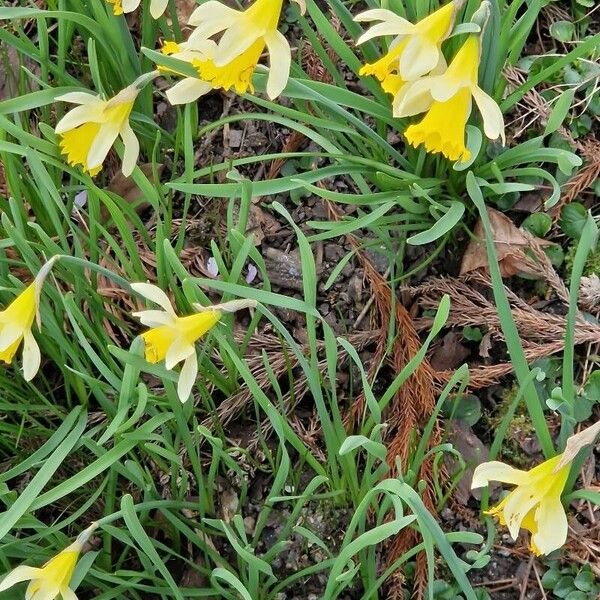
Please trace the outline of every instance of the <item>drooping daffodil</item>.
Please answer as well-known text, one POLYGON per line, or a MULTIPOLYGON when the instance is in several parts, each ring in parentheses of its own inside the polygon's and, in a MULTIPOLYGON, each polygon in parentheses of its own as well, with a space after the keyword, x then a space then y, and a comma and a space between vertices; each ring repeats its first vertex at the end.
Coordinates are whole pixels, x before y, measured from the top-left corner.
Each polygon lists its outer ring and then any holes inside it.
MULTIPOLYGON (((283 0, 257 0, 244 11, 235 10, 215 0, 209 0, 195 9, 189 20, 189 25, 195 27, 188 40, 191 47, 195 48, 218 34, 222 34, 211 57, 194 65, 199 73, 199 78, 212 84, 212 88, 235 89, 238 94, 253 90, 252 77, 266 48, 269 55, 269 72, 266 88, 267 94, 271 100, 280 95, 288 82, 291 60, 291 51, 288 41, 278 29, 278 25, 283 5, 283 0)), ((304 0, 292 0, 299 4, 304 11, 304 0)))
POLYGON ((376 62, 364 65, 359 72, 360 75, 373 75, 381 82, 385 91, 391 93, 400 88, 401 83, 414 80, 436 69, 444 60, 441 50, 442 42, 450 35, 458 12, 465 0, 453 0, 415 24, 386 9, 371 9, 357 15, 354 20, 360 22, 378 22, 358 38, 357 44, 362 44, 376 37, 391 35, 395 36, 387 53, 376 62))
POLYGON ((182 361, 184 363, 179 376, 177 389, 179 398, 183 403, 188 399, 197 376, 198 366, 195 343, 218 323, 223 313, 231 313, 239 310, 256 306, 256 300, 244 299, 234 300, 220 304, 209 306, 194 304, 197 313, 182 317, 177 315, 166 293, 157 286, 147 283, 131 283, 134 291, 162 308, 162 310, 146 310, 133 313, 133 316, 138 318, 142 324, 150 328, 142 334, 145 346, 145 356, 147 361, 154 364, 164 360, 166 368, 170 370, 182 361))
POLYGON ((561 465, 562 454, 545 461, 529 471, 520 470, 498 461, 485 462, 476 468, 473 475, 472 488, 485 487, 489 481, 497 481, 517 486, 499 503, 486 513, 498 517, 500 524, 507 526, 512 538, 516 540, 521 528, 528 530, 531 534, 530 548, 535 555, 545 555, 561 547, 567 539, 568 527, 566 514, 561 501, 561 495, 570 472, 570 463, 561 465))
POLYGON ((94 523, 80 534, 75 541, 40 568, 20 565, 6 575, 0 584, 0 593, 23 581, 30 581, 25 593, 25 599, 30 600, 54 600, 60 594, 63 600, 77 600, 77 596, 69 586, 80 554, 89 538, 98 526, 94 523))
MULTIPOLYGON (((115 15, 119 15, 132 12, 136 10, 140 4, 141 0, 107 0, 107 2, 113 6, 113 12, 115 15)), ((160 18, 166 10, 168 4, 168 0, 151 0, 150 7, 150 13, 153 18, 156 19, 160 18)))
POLYGON ((158 75, 157 71, 142 75, 133 84, 122 90, 112 98, 108 100, 89 92, 71 92, 58 97, 57 100, 80 105, 68 112, 57 124, 55 130, 60 139, 61 152, 66 155, 68 163, 74 166, 80 165, 84 171, 93 176, 99 173, 108 153, 119 135, 125 146, 121 171, 128 177, 133 171, 139 155, 139 142, 129 122, 129 118, 134 104, 140 90, 150 81, 158 75))
POLYGON ((39 347, 32 332, 33 323, 36 319, 39 330, 41 326, 41 319, 39 311, 40 296, 44 282, 54 264, 59 257, 54 256, 44 264, 31 284, 24 289, 0 314, 0 360, 7 364, 11 364, 22 342, 23 346, 22 360, 23 376, 26 381, 33 379, 39 370, 41 359, 39 347))
POLYGON ((423 144, 428 153, 441 153, 452 161, 468 161, 472 155, 466 146, 466 125, 471 113, 473 99, 477 105, 482 116, 484 131, 487 137, 491 139, 501 138, 503 144, 505 143, 504 122, 502 113, 497 103, 478 86, 478 73, 481 49, 479 34, 470 34, 443 74, 433 74, 409 83, 400 89, 393 102, 393 113, 395 117, 407 117, 426 112, 425 117, 419 122, 408 127, 405 133, 406 140, 415 147, 423 144))

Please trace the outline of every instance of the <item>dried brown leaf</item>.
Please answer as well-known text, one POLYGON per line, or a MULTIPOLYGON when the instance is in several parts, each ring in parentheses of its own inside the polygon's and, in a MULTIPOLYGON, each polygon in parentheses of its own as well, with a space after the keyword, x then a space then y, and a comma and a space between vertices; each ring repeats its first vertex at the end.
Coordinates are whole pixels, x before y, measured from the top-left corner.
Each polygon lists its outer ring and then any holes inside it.
MULTIPOLYGON (((502 277, 510 277, 518 273, 522 274, 539 275, 539 270, 535 265, 533 259, 526 254, 525 250, 531 250, 535 244, 541 247, 551 245, 551 243, 534 237, 527 231, 517 228, 511 220, 504 214, 488 206, 487 210, 493 236, 494 245, 502 277)), ((489 267, 485 245, 485 234, 482 222, 478 220, 474 232, 475 238, 470 243, 465 252, 461 266, 460 276, 475 271, 488 272, 489 267)))

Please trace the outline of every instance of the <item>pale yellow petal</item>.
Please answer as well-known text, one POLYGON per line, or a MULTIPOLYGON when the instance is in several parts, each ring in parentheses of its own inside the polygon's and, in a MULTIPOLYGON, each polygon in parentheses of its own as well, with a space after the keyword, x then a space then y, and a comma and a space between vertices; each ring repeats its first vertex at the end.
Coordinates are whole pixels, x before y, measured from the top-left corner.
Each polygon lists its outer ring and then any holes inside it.
POLYGON ((540 553, 546 555, 559 548, 565 544, 568 533, 568 526, 567 517, 559 496, 543 498, 535 514, 535 518, 537 525, 537 530, 532 537, 532 543, 540 553))
POLYGON ((208 82, 190 77, 180 81, 166 91, 167 98, 172 105, 179 105, 194 102, 199 98, 212 90, 212 85, 208 82))
POLYGON ((524 471, 515 468, 499 461, 490 461, 478 465, 474 470, 471 488, 473 489, 486 486, 490 481, 494 481, 517 485, 527 483, 528 479, 528 473, 524 471))
POLYGON ((24 333, 23 360, 23 376, 26 381, 30 381, 34 378, 38 371, 41 363, 41 356, 39 347, 30 329, 24 333))
POLYGON ((156 19, 160 18, 166 10, 168 4, 168 0, 151 0, 150 9, 150 13, 153 18, 156 19))
POLYGON ((493 140, 500 137, 504 146, 506 143, 503 114, 494 99, 493 99, 480 88, 475 85, 471 90, 475 101, 483 118, 484 130, 487 137, 493 140))
POLYGON ((182 336, 174 340, 174 341, 169 348, 165 357, 165 367, 170 370, 177 364, 195 353, 195 348, 189 341, 182 336))
POLYGON ((21 582, 34 579, 40 575, 41 569, 28 566, 18 566, 6 575, 0 583, 0 592, 4 591, 21 582))
POLYGON ((187 401, 190 395, 197 376, 198 369, 197 356, 195 351, 187 357, 182 368, 179 376, 177 390, 179 399, 183 402, 187 401))
POLYGON ((120 135, 124 145, 124 152, 122 166, 122 172, 126 177, 131 175, 137 163, 139 155, 139 142, 135 134, 128 121, 123 124, 123 125, 120 131, 120 135))
POLYGON ((270 67, 266 91, 270 99, 275 99, 283 92, 288 82, 291 63, 291 50, 286 38, 278 30, 264 37, 269 53, 270 67))
POLYGON ((138 294, 160 306, 168 313, 173 316, 175 316, 175 312, 169 299, 165 292, 157 286, 149 283, 138 282, 136 283, 131 283, 132 289, 138 294))

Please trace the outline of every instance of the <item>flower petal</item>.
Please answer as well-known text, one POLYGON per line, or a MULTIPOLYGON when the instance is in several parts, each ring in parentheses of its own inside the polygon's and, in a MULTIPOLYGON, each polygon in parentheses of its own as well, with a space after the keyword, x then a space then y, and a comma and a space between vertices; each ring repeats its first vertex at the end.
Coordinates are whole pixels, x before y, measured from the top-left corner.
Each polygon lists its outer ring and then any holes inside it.
POLYGON ((86 158, 87 168, 90 170, 102 165, 115 141, 119 134, 120 123, 108 122, 101 126, 93 140, 86 158))
POLYGON ((440 49, 435 43, 431 43, 424 36, 414 36, 407 44, 400 57, 399 72, 400 76, 406 81, 412 81, 432 71, 438 65, 440 54, 440 49))
POLYGON ((31 381, 35 376, 40 368, 41 360, 41 356, 39 347, 30 329, 24 333, 23 362, 23 374, 25 381, 31 381))
POLYGON ((0 327, 0 352, 4 351, 15 343, 23 334, 23 327, 13 323, 7 323, 0 327))
POLYGON ((162 307, 166 312, 175 317, 175 312, 169 299, 165 292, 157 286, 149 283, 137 282, 139 283, 131 283, 132 289, 137 293, 147 299, 162 307))
POLYGON ((499 461, 490 461, 478 465, 474 471, 471 487, 473 489, 486 486, 491 481, 495 481, 517 485, 527 483, 528 479, 528 473, 524 471, 515 468, 499 461))
POLYGON ((553 496, 544 498, 537 509, 535 516, 537 526, 537 530, 532 537, 532 543, 539 552, 546 555, 559 548, 566 542, 568 531, 568 525, 566 513, 559 497, 553 496))
POLYGON ((222 29, 218 29, 213 33, 206 37, 209 37, 228 27, 233 20, 239 19, 241 15, 240 11, 232 8, 214 0, 209 0, 193 11, 187 24, 195 27, 210 23, 219 24, 222 29))
POLYGON ((95 101, 102 101, 99 96, 90 92, 79 92, 70 92, 62 95, 55 98, 56 101, 60 101, 83 105, 87 105, 95 101))
POLYGON ((196 78, 188 77, 179 82, 166 91, 167 98, 172 105, 188 104, 195 101, 200 97, 211 91, 212 87, 210 83, 196 78))
POLYGON ((429 110, 433 102, 431 94, 431 78, 426 77, 401 87, 399 92, 395 97, 393 103, 393 113, 395 117, 404 117, 413 116, 429 110))
POLYGON ((360 45, 374 38, 391 35, 398 36, 403 36, 411 34, 414 29, 414 25, 407 21, 401 20, 405 22, 384 22, 376 24, 370 28, 357 39, 356 44, 360 45))
POLYGON ((155 19, 161 18, 166 9, 168 4, 168 0, 151 0, 150 9, 151 16, 155 19))
POLYGON ((503 115, 498 105, 493 99, 480 88, 475 85, 472 89, 472 94, 482 116, 483 120, 485 134, 490 139, 496 139, 500 136, 504 146, 506 142, 503 115))
POLYGON ((263 31, 253 28, 251 23, 246 20, 239 20, 235 23, 228 27, 219 41, 214 62, 217 67, 221 67, 225 66, 241 55, 252 46, 263 36, 263 31))
POLYGON ((140 0, 123 0, 122 3, 122 9, 124 13, 129 13, 135 11, 138 7, 140 3, 140 0))
POLYGON ((102 122, 102 111, 105 104, 103 101, 97 101, 96 105, 92 103, 78 106, 69 111, 57 124, 55 128, 55 134, 61 134, 67 131, 74 129, 87 122, 102 122))
POLYGON ((269 54, 270 67, 266 90, 269 97, 272 100, 279 96, 285 88, 288 82, 291 62, 291 50, 286 38, 282 33, 277 30, 264 36, 269 54))
POLYGON ((503 517, 510 534, 514 541, 517 539, 523 521, 528 514, 540 501, 540 496, 532 486, 520 485, 506 497, 506 502, 503 509, 503 517))
POLYGON ((60 592, 62 596, 63 600, 78 600, 77 595, 67 586, 60 588, 60 592))
POLYGON ((36 578, 41 575, 41 569, 23 565, 17 567, 5 576, 0 585, 0 591, 6 590, 18 583, 36 578))
POLYGON ((177 390, 179 398, 182 402, 186 402, 190 395, 197 376, 198 369, 197 356, 195 350, 194 353, 187 357, 181 370, 178 382, 177 390))
POLYGON ((165 367, 170 370, 177 364, 191 355, 195 353, 194 345, 181 336, 172 343, 167 352, 165 359, 165 367))
POLYGON ((120 135, 124 144, 124 152, 122 164, 122 173, 127 177, 131 175, 136 165, 139 155, 139 142, 132 128, 128 121, 126 121, 121 128, 120 135))
POLYGON ((132 316, 139 319, 140 323, 148 327, 159 327, 165 325, 172 325, 174 321, 173 316, 166 312, 159 310, 146 310, 132 313, 132 316))

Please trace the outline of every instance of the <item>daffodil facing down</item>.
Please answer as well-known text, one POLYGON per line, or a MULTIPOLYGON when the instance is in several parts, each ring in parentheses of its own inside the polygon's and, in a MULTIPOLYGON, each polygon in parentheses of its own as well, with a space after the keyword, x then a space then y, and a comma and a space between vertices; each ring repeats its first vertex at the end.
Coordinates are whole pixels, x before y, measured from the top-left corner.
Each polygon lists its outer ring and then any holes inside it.
POLYGON ((196 378, 198 367, 195 343, 218 323, 223 313, 229 313, 256 306, 256 300, 241 299, 207 307, 197 304, 193 306, 198 312, 188 316, 178 317, 165 292, 156 286, 146 283, 132 283, 133 290, 142 296, 160 306, 163 310, 144 310, 133 314, 144 325, 151 328, 141 334, 145 344, 145 356, 147 361, 154 364, 164 360, 167 369, 171 369, 183 360, 184 363, 179 376, 177 391, 180 399, 184 403, 189 397, 196 378))
POLYGON ((40 351, 32 332, 33 322, 37 320, 38 329, 41 328, 41 320, 39 312, 39 302, 43 284, 52 267, 59 256, 55 256, 45 263, 40 270, 32 283, 28 286, 11 302, 6 309, 0 312, 0 360, 7 364, 11 364, 22 342, 23 344, 23 376, 26 381, 33 379, 39 369, 41 361, 40 351))
POLYGON ((522 527, 531 533, 530 548, 535 555, 547 554, 561 547, 567 539, 568 527, 566 514, 560 498, 570 472, 570 463, 560 466, 561 454, 540 464, 528 472, 517 469, 498 461, 484 463, 475 468, 471 488, 485 487, 489 481, 497 481, 517 486, 497 505, 486 513, 498 517, 501 524, 508 527, 511 536, 515 541, 522 527))
POLYGON ((464 0, 453 0, 430 15, 414 24, 387 9, 376 9, 368 10, 356 16, 354 21, 363 22, 379 22, 374 25, 356 41, 359 45, 376 37, 391 35, 395 37, 387 53, 376 62, 364 65, 359 72, 360 75, 373 75, 381 82, 385 91, 389 93, 397 92, 403 83, 414 80, 434 70, 443 60, 441 44, 451 33, 456 16, 464 0))
POLYGON ((25 599, 30 600, 54 600, 60 594, 63 600, 77 600, 77 596, 69 587, 80 553, 94 531, 98 526, 94 523, 80 534, 75 541, 50 560, 41 568, 22 566, 17 567, 7 575, 0 584, 0 593, 23 581, 30 581, 25 593, 25 599))
MULTIPOLYGON (((141 0, 107 0, 107 2, 113 6, 113 12, 115 15, 119 15, 132 12, 136 10, 140 4, 141 0)), ((150 9, 151 16, 155 19, 161 18, 166 9, 168 4, 168 0, 151 0, 150 9)))
POLYGON ((70 92, 56 99, 80 105, 67 113, 58 123, 55 130, 60 139, 61 152, 67 156, 67 161, 72 165, 81 165, 83 170, 93 176, 100 172, 102 165, 115 141, 120 135, 125 147, 122 166, 122 173, 127 176, 133 172, 139 153, 139 142, 128 120, 139 92, 146 84, 157 76, 159 72, 151 72, 143 75, 131 85, 121 91, 109 101, 89 92, 70 92))
MULTIPOLYGON (((201 79, 211 84, 213 88, 234 89, 238 93, 253 92, 252 77, 266 48, 268 52, 270 66, 266 89, 268 97, 273 99, 280 95, 288 81, 291 62, 291 49, 285 37, 277 29, 284 0, 257 0, 245 11, 235 10, 215 0, 210 0, 197 8, 190 17, 189 24, 196 27, 187 42, 194 48, 218 34, 222 34, 215 47, 213 56, 194 65, 197 69, 201 79)), ((294 0, 304 9, 304 0, 294 0)))
POLYGON ((415 147, 423 144, 429 153, 441 153, 452 161, 467 161, 472 156, 465 143, 465 128, 471 113, 473 99, 477 105, 482 116, 485 135, 491 139, 501 138, 505 144, 504 124, 502 112, 496 102, 478 86, 478 74, 480 55, 480 35, 471 33, 443 74, 426 76, 402 87, 394 98, 393 113, 395 117, 407 117, 428 111, 421 121, 408 127, 405 133, 406 140, 415 147))

